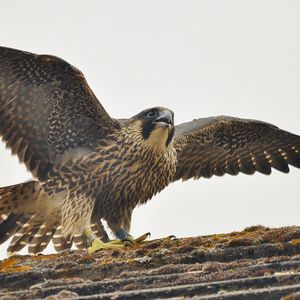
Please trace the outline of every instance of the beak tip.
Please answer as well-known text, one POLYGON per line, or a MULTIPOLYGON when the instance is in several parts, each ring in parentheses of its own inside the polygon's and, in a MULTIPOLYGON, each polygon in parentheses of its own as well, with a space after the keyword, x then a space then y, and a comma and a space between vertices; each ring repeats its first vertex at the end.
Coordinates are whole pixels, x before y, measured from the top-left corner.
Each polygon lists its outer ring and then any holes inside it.
POLYGON ((171 112, 168 110, 164 110, 160 112, 158 117, 154 120, 153 121, 154 125, 156 123, 165 123, 165 124, 173 126, 174 124, 173 120, 173 116, 171 112))

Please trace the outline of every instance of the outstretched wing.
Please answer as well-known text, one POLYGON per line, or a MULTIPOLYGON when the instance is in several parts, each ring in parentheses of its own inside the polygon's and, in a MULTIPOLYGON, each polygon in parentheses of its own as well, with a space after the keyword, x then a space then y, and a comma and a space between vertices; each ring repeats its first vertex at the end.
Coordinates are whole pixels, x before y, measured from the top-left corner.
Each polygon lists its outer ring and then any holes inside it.
POLYGON ((288 174, 290 165, 300 168, 300 137, 291 133, 282 130, 277 127, 267 123, 253 120, 241 119, 224 116, 199 119, 190 122, 181 124, 175 127, 175 137, 174 144, 178 154, 178 166, 174 181, 180 179, 185 180, 202 177, 209 178, 214 175, 222 176, 226 173, 232 175, 236 175, 240 172, 247 174, 252 174, 256 171, 266 174, 271 174, 271 167, 288 174))
POLYGON ((42 181, 47 179, 47 175, 59 156, 76 147, 92 148, 96 145, 97 141, 120 126, 119 122, 111 118, 104 109, 91 90, 81 72, 66 62, 59 58, 47 55, 38 55, 13 49, 0 47, 0 135, 13 154, 17 154, 20 161, 24 162, 33 175, 42 181))

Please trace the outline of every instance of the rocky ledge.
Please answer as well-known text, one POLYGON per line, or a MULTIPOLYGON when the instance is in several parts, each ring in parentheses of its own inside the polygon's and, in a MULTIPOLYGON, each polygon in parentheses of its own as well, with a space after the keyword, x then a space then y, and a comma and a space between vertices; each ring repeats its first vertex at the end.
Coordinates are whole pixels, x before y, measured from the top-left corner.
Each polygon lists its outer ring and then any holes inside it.
POLYGON ((83 251, 68 251, 52 255, 24 256, 15 256, 0 262, 0 299, 135 299, 153 299, 176 298, 181 297, 203 299, 300 299, 300 227, 287 227, 275 229, 266 228, 261 226, 247 228, 241 232, 180 239, 166 239, 150 241, 143 244, 121 249, 100 251, 91 256, 83 251))

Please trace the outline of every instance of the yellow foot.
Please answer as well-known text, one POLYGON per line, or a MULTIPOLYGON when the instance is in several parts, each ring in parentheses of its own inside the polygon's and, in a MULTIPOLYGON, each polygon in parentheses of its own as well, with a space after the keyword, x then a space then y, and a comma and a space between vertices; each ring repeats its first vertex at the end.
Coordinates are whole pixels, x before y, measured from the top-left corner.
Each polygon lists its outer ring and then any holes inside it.
POLYGON ((88 253, 91 254, 99 250, 107 249, 111 249, 120 248, 124 247, 124 243, 117 244, 112 242, 108 242, 106 243, 97 238, 92 242, 92 246, 88 248, 88 253))
POLYGON ((92 242, 92 246, 88 248, 88 253, 91 254, 97 251, 106 249, 110 249, 123 248, 129 246, 130 246, 141 243, 151 236, 150 232, 145 234, 135 239, 132 236, 128 235, 125 240, 113 240, 109 242, 106 243, 97 238, 92 242))
POLYGON ((151 236, 151 235, 149 232, 145 234, 135 239, 135 238, 128 234, 124 240, 114 240, 110 241, 110 244, 119 245, 128 246, 141 243, 151 236))

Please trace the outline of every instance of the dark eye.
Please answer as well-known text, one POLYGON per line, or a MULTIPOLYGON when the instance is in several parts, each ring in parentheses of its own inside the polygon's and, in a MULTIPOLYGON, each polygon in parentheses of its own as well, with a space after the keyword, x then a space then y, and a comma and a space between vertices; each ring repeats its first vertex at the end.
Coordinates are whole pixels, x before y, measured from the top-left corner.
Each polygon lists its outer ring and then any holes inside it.
POLYGON ((157 113, 156 111, 151 111, 147 113, 147 117, 150 117, 148 118, 153 117, 154 117, 158 114, 157 113))

